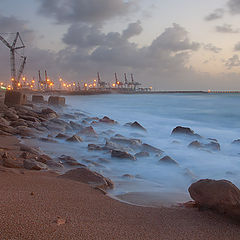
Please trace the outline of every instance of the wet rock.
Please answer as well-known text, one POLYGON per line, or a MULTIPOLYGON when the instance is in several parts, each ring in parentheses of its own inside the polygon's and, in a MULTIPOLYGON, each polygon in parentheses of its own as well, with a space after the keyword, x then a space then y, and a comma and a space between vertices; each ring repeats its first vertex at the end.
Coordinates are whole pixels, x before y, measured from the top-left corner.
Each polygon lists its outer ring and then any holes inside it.
POLYGON ((75 130, 79 130, 83 129, 83 126, 82 125, 72 121, 70 121, 70 126, 75 130))
POLYGON ((148 144, 144 143, 143 145, 142 143, 142 150, 145 151, 155 153, 161 154, 159 155, 163 154, 163 151, 159 149, 148 144))
POLYGON ((228 216, 236 217, 240 220, 240 190, 233 184, 229 181, 225 180, 221 180, 217 181, 216 180, 204 179, 192 184, 188 189, 191 197, 193 198, 200 208, 213 209, 220 213, 230 215, 228 216))
POLYGON ((192 171, 191 171, 187 168, 185 168, 184 171, 184 176, 185 176, 189 178, 193 181, 196 181, 197 178, 192 171))
POLYGON ((113 182, 110 179, 106 178, 100 174, 92 171, 86 168, 80 168, 72 170, 71 170, 64 174, 58 177, 63 178, 65 178, 89 184, 95 187, 99 187, 105 189, 109 188, 113 188, 114 186, 113 182))
POLYGON ((23 126, 28 126, 28 124, 24 121, 26 120, 20 119, 16 121, 12 121, 10 124, 10 126, 14 127, 23 126))
POLYGON ((25 116, 21 115, 19 116, 20 118, 21 119, 32 122, 40 123, 40 120, 39 122, 38 118, 30 116, 25 116))
POLYGON ((190 148, 197 148, 198 149, 203 147, 203 145, 198 141, 194 141, 187 146, 190 148))
POLYGON ((61 117, 67 119, 77 119, 77 117, 76 116, 71 114, 65 114, 67 113, 63 114, 62 113, 61 117))
POLYGON ((82 161, 88 164, 92 165, 96 167, 104 167, 102 165, 91 160, 85 159, 82 160, 82 161))
POLYGON ((94 137, 98 135, 97 134, 92 126, 88 126, 90 127, 86 127, 79 131, 78 134, 83 135, 94 137))
POLYGON ((122 136, 117 136, 119 137, 114 136, 116 137, 112 137, 111 136, 110 141, 118 143, 124 145, 126 145, 132 148, 141 147, 142 143, 141 140, 137 139, 129 139, 122 136))
POLYGON ((67 139, 66 141, 71 142, 77 142, 75 143, 79 142, 83 142, 83 140, 81 139, 82 138, 76 135, 73 135, 73 136, 67 139))
POLYGON ((98 158, 98 161, 102 163, 110 163, 110 160, 103 158, 98 158))
POLYGON ((136 121, 132 123, 131 122, 130 126, 137 129, 144 131, 147 131, 143 126, 136 121))
POLYGON ((176 135, 189 136, 199 138, 201 138, 201 136, 195 133, 192 129, 180 126, 178 126, 172 131, 171 135, 176 135))
POLYGON ((15 121, 19 119, 19 117, 16 113, 15 111, 15 113, 11 111, 7 111, 6 113, 5 111, 4 118, 5 118, 9 120, 10 121, 15 121))
POLYGON ((125 174, 121 177, 126 178, 132 179, 136 177, 134 176, 129 174, 125 174))
POLYGON ((98 145, 94 144, 88 144, 88 150, 91 151, 98 151, 102 150, 102 147, 98 145))
POLYGON ((54 137, 60 139, 66 139, 70 137, 64 134, 60 133, 54 137))
POLYGON ((4 167, 11 168, 23 168, 23 160, 18 158, 15 158, 17 157, 13 155, 15 154, 5 153, 2 156, 2 164, 4 167))
POLYGON ((106 116, 103 117, 103 118, 99 120, 99 122, 109 124, 116 124, 117 122, 113 120, 106 116))
POLYGON ((136 153, 135 156, 137 158, 149 157, 151 155, 147 152, 138 152, 140 153, 136 153))
POLYGON ((216 151, 220 151, 221 150, 220 145, 220 144, 214 141, 211 142, 207 144, 204 144, 204 147, 211 150, 216 151))
POLYGON ((127 152, 116 150, 112 150, 111 155, 111 157, 115 158, 128 159, 135 161, 136 160, 135 156, 134 156, 127 152))
POLYGON ((87 167, 84 165, 79 163, 77 160, 70 156, 64 155, 62 155, 58 158, 65 164, 71 166, 76 166, 87 167))
POLYGON ((5 136, 12 136, 12 134, 5 132, 1 130, 0 131, 0 135, 5 136))
POLYGON ((116 150, 129 152, 133 152, 133 150, 131 148, 123 146, 119 144, 112 142, 108 140, 106 140, 106 142, 105 146, 101 149, 106 150, 116 150))
POLYGON ((30 136, 35 136, 37 132, 35 132, 37 131, 33 129, 25 126, 18 126, 17 128, 16 126, 17 133, 18 135, 23 136, 28 136, 32 137, 30 136))
POLYGON ((48 162, 46 161, 50 161, 53 159, 47 155, 43 154, 41 155, 39 155, 36 159, 36 161, 46 164, 48 162))
POLYGON ((43 137, 38 139, 41 140, 43 142, 53 143, 57 143, 59 142, 55 140, 50 138, 45 138, 43 137))
POLYGON ((58 114, 53 110, 49 108, 45 108, 47 109, 42 109, 42 112, 41 112, 44 118, 51 119, 57 118, 58 116, 58 114))
POLYGON ((13 135, 17 134, 17 130, 14 128, 10 126, 0 124, 0 129, 1 131, 9 133, 13 135))
POLYGON ((2 117, 0 117, 0 124, 7 126, 11 125, 10 124, 10 122, 4 118, 2 117))
POLYGON ((22 144, 19 144, 20 150, 23 151, 28 152, 33 154, 38 155, 40 154, 40 150, 36 149, 37 148, 30 147, 26 145, 22 144))
POLYGON ((165 156, 159 160, 159 163, 169 164, 174 165, 179 165, 175 160, 168 156, 165 156))
POLYGON ((41 170, 45 170, 47 169, 47 165, 43 163, 39 162, 35 161, 37 160, 30 159, 26 159, 23 161, 23 165, 25 169, 31 170, 35 170, 39 171, 41 170))
POLYGON ((231 143, 233 144, 240 145, 240 139, 236 139, 238 140, 235 140, 231 143))

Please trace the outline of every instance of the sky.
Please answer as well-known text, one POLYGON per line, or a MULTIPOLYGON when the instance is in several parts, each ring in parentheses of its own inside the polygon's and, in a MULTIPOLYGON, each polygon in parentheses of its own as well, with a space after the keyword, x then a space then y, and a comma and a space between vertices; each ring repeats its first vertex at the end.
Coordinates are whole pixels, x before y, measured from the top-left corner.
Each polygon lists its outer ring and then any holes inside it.
MULTIPOLYGON (((11 42, 14 35, 9 33, 20 32, 26 46, 24 52, 18 52, 27 56, 27 63, 24 74, 28 78, 37 77, 38 70, 47 70, 49 76, 56 82, 60 77, 69 82, 89 82, 96 78, 96 73, 100 72, 102 79, 109 82, 114 81, 114 73, 117 72, 119 79, 123 79, 123 74, 127 73, 128 79, 133 72, 136 81, 142 83, 143 87, 152 87, 159 90, 240 90, 240 0, 204 0, 198 1, 184 0, 58 0, 0 0, 0 34, 7 40, 11 42)), ((0 80, 7 82, 10 78, 9 49, 0 41, 0 80)))

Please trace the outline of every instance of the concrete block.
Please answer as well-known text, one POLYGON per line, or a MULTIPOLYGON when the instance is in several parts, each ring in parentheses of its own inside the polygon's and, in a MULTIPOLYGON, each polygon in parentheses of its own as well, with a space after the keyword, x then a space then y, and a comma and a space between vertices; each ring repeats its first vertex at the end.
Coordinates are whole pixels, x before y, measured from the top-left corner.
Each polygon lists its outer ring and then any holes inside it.
POLYGON ((64 97, 56 96, 50 96, 48 100, 48 102, 50 105, 63 106, 65 105, 65 99, 64 97))
POLYGON ((41 95, 32 95, 32 102, 39 103, 43 103, 44 101, 44 97, 41 95))
POLYGON ((17 91, 6 91, 5 95, 4 104, 5 104, 10 107, 16 105, 21 105, 26 104, 27 99, 26 95, 21 92, 17 91))

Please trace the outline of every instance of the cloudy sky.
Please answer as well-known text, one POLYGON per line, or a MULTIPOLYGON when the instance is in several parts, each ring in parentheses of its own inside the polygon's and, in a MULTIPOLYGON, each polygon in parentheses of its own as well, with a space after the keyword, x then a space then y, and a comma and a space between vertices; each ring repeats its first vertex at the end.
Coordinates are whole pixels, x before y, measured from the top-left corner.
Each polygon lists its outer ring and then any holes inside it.
MULTIPOLYGON (((47 70, 51 78, 56 80, 61 77, 69 81, 81 82, 90 81, 96 78, 96 72, 100 72, 103 79, 107 81, 113 81, 115 71, 121 78, 124 72, 135 74, 135 79, 147 87, 152 86, 156 89, 167 90, 198 90, 217 89, 240 90, 240 0, 204 0, 198 1, 186 0, 70 0, 0 0, 0 34, 11 42, 13 34, 4 34, 19 31, 24 41, 26 48, 24 53, 28 58, 25 74, 28 78, 37 77, 37 70, 47 70)), ((4 81, 10 79, 9 50, 0 42, 0 79, 4 81)))

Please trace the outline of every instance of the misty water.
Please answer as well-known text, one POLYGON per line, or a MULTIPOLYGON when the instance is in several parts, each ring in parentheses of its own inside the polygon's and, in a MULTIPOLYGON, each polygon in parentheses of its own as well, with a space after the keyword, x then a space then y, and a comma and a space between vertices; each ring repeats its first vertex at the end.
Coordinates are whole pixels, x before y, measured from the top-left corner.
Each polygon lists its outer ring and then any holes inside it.
MULTIPOLYGON (((94 129, 99 135, 99 139, 87 140, 78 146, 69 143, 68 151, 81 162, 84 157, 93 161, 98 161, 99 158, 104 158, 110 161, 107 163, 103 163, 99 166, 89 165, 91 169, 95 170, 112 179, 116 185, 115 189, 111 193, 115 195, 133 192, 185 193, 187 197, 187 189, 194 180, 206 178, 217 179, 228 179, 240 188, 240 145, 232 144, 232 141, 240 138, 240 95, 236 94, 163 94, 141 95, 114 95, 82 96, 71 96, 67 97, 68 108, 69 113, 77 112, 81 112, 93 117, 100 117, 107 116, 117 121, 119 124, 115 126, 106 124, 94 125, 94 129), (153 154, 149 157, 140 158, 135 161, 116 159, 112 159, 109 153, 98 151, 91 152, 87 150, 87 143, 100 143, 104 144, 106 140, 115 134, 120 134, 126 137, 139 139, 144 143, 150 144, 164 151, 163 156, 157 156, 153 154), (187 147, 194 139, 177 137, 170 136, 172 131, 178 125, 190 128, 203 137, 202 142, 209 142, 208 138, 216 138, 221 146, 221 151, 217 152, 213 151, 194 149, 187 147), (165 155, 169 156, 178 162, 179 166, 164 165, 159 163, 159 159, 165 155), (126 124, 124 123, 137 121, 147 129, 147 132, 139 131, 122 125, 126 124), (134 176, 134 178, 122 178, 123 174, 129 174, 134 176), (102 131, 108 132, 103 134, 102 131)), ((83 119, 79 119, 80 124, 83 119)), ((62 154, 65 151, 63 147, 62 154)))

